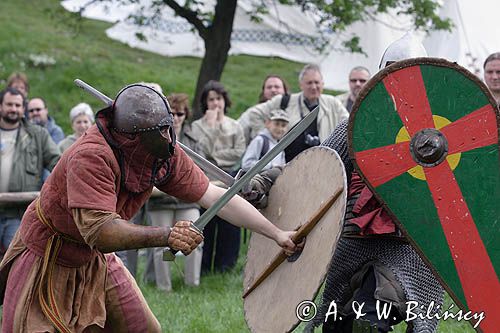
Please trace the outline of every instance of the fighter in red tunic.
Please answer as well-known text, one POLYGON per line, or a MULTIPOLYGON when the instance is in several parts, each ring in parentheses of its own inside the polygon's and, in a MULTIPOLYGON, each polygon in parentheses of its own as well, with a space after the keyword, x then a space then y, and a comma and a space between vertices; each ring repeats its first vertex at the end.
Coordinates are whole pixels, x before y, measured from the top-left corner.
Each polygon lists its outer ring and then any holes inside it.
MULTIPOLYGON (((0 295, 3 302, 2 332, 31 332, 35 331, 86 332, 102 331, 125 332, 161 332, 161 327, 146 303, 135 281, 113 252, 119 250, 168 246, 187 255, 201 243, 202 236, 189 221, 178 221, 173 228, 139 226, 127 222, 149 198, 154 186, 164 192, 189 202, 197 202, 204 207, 212 205, 226 190, 210 185, 207 178, 175 142, 172 115, 166 99, 152 88, 137 84, 126 87, 120 91, 113 106, 98 112, 96 123, 63 156, 42 188, 39 198, 28 207, 19 229, 0 266, 0 295)), ((246 201, 236 196, 218 213, 227 221, 253 230, 273 239, 289 253, 296 249, 291 237, 294 232, 285 232, 274 226, 246 201)))

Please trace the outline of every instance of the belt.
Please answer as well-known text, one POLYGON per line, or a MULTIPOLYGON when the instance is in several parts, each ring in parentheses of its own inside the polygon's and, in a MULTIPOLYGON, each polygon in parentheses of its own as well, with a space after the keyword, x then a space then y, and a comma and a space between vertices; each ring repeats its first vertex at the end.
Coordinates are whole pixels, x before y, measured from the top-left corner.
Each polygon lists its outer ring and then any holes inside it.
POLYGON ((41 278, 38 289, 39 301, 43 312, 47 318, 55 327, 60 333, 71 333, 71 331, 64 322, 61 316, 55 300, 54 290, 52 283, 52 277, 54 268, 63 240, 71 242, 82 243, 68 235, 63 234, 56 229, 49 219, 46 218, 41 208, 40 198, 38 198, 36 202, 36 212, 40 221, 50 229, 53 233, 48 240, 46 245, 42 268, 41 278))

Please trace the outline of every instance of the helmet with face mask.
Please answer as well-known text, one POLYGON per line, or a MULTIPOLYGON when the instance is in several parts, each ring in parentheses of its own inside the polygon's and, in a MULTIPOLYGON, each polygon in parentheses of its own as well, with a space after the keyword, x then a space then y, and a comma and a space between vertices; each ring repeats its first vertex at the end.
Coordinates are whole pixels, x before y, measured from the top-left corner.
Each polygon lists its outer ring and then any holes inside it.
POLYGON ((407 32, 404 36, 390 44, 385 51, 382 57, 381 61, 379 65, 379 69, 382 69, 395 62, 407 59, 413 58, 424 57, 428 57, 427 52, 422 43, 411 32, 407 32))
POLYGON ((173 127, 173 117, 168 103, 165 97, 161 95, 158 91, 148 86, 140 84, 132 84, 122 89, 116 97, 112 108, 113 112, 112 128, 119 133, 139 135, 141 145, 147 152, 160 159, 167 159, 173 155, 176 141, 175 134, 173 127))

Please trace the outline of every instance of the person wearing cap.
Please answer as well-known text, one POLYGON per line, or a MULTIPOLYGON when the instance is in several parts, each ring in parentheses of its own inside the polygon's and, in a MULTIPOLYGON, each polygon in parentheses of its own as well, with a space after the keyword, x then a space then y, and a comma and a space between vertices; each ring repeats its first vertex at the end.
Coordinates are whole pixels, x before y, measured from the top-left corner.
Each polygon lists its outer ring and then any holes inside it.
MULTIPOLYGON (((147 304, 135 280, 113 251, 152 247, 168 247, 188 255, 204 240, 201 233, 191 221, 178 221, 171 227, 158 227, 134 225, 128 221, 150 197, 154 186, 161 191, 187 202, 196 202, 207 208, 215 204, 227 190, 211 185, 203 173, 176 143, 172 114, 166 98, 154 89, 138 83, 125 87, 119 92, 112 105, 97 113, 95 124, 64 153, 42 188, 39 197, 31 203, 23 217, 20 227, 0 264, 0 299, 3 303, 2 331, 7 332, 161 332, 161 326, 147 304)), ((250 203, 236 195, 217 213, 223 218, 239 226, 243 226, 272 239, 290 255, 297 247, 291 239, 295 232, 281 230, 264 217, 250 203)))
MULTIPOLYGON (((242 159, 242 170, 247 171, 254 165, 271 149, 276 145, 286 132, 288 128, 289 118, 286 112, 280 109, 271 111, 269 119, 266 120, 265 125, 266 128, 261 131, 250 143, 242 159)), ((263 170, 269 169, 273 167, 282 166, 286 163, 284 152, 281 152, 269 163, 265 166, 263 170)))
POLYGON ((79 138, 87 131, 94 122, 94 115, 92 110, 90 106, 86 103, 80 103, 71 109, 70 114, 71 126, 74 132, 74 133, 68 136, 60 142, 59 142, 58 146, 62 154, 66 150, 79 138))

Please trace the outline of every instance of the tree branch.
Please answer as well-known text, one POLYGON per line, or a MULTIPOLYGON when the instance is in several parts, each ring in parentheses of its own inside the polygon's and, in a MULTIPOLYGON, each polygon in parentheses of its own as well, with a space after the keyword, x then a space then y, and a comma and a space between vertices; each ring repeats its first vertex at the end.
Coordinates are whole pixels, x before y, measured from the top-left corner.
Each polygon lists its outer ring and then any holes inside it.
POLYGON ((177 15, 186 19, 189 23, 193 25, 198 32, 201 38, 205 40, 207 35, 207 27, 203 23, 198 17, 196 12, 184 7, 180 5, 174 0, 163 0, 163 2, 174 10, 177 15))

